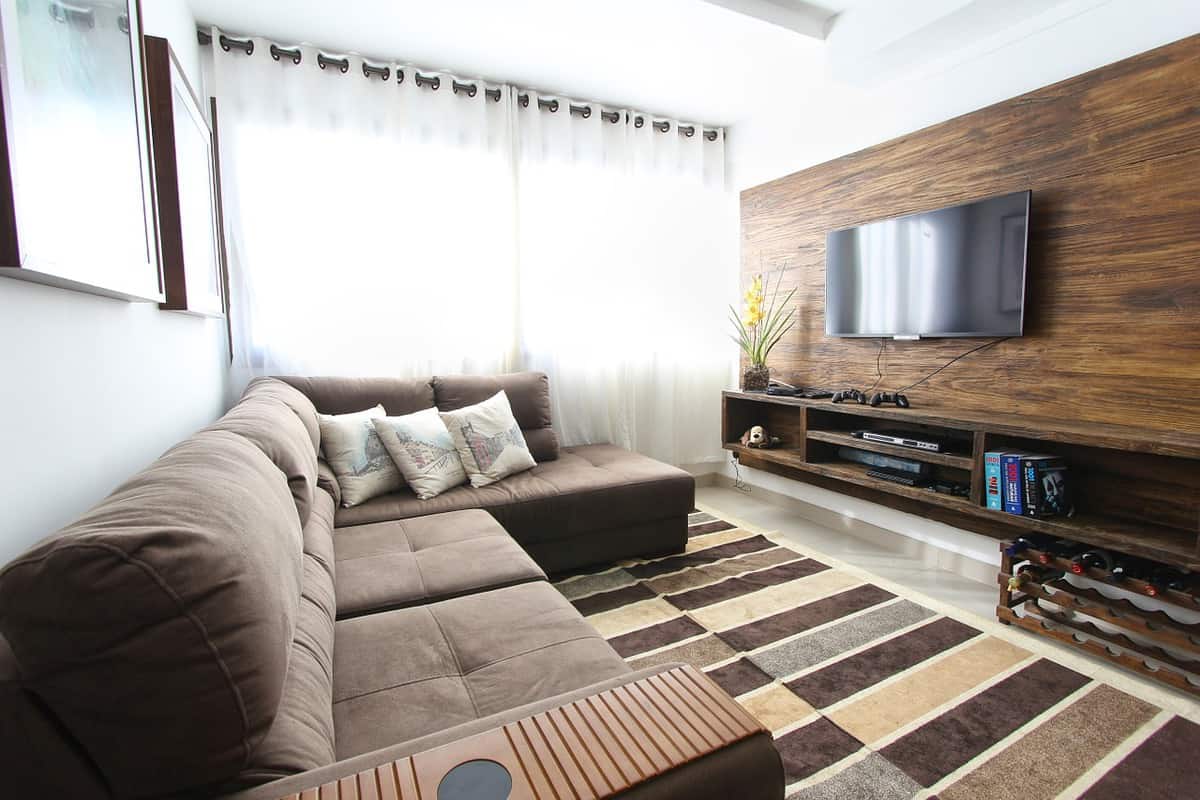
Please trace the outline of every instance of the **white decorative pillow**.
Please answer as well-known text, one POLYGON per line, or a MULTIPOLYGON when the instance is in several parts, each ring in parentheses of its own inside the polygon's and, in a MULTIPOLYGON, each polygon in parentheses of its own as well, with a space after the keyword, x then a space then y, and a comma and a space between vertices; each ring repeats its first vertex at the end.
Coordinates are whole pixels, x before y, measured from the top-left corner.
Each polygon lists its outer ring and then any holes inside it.
POLYGON ((396 491, 404 486, 401 474, 378 435, 372 422, 374 418, 384 417, 386 413, 381 405, 365 411, 340 415, 319 414, 321 448, 327 461, 335 474, 341 490, 343 507, 356 505, 376 496, 396 491))
POLYGON ((441 412, 441 418, 450 432, 465 470, 473 487, 486 486, 508 476, 536 466, 520 429, 514 417, 508 400, 503 390, 483 402, 450 412, 441 412))
POLYGON ((431 408, 408 415, 396 417, 380 417, 372 420, 377 433, 408 484, 420 499, 427 500, 448 489, 464 483, 467 477, 452 437, 436 408, 431 408))

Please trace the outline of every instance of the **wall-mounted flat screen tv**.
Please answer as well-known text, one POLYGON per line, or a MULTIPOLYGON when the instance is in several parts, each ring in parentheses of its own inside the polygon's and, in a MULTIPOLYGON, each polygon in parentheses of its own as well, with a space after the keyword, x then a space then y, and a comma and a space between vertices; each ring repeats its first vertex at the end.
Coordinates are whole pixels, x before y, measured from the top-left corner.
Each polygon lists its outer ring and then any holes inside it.
POLYGON ((955 206, 870 223, 827 234, 825 334, 840 337, 930 337, 1021 336, 1023 326, 1025 280, 1031 191, 1023 191, 955 206))

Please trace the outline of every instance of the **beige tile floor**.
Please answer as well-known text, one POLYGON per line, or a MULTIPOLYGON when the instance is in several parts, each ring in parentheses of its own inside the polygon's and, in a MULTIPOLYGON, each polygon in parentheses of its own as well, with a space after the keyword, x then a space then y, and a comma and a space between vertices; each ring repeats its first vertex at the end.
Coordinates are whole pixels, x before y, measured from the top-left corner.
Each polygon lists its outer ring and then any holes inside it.
POLYGON ((999 593, 995 583, 982 583, 929 564, 929 559, 911 539, 897 534, 866 539, 827 527, 803 516, 799 511, 773 504, 760 492, 745 493, 719 486, 697 488, 697 502, 724 511, 729 515, 761 528, 777 531, 802 551, 807 547, 841 560, 967 611, 992 618, 999 593))
POLYGON ((759 528, 775 532, 793 544, 798 551, 820 553, 927 596, 954 609, 978 616, 981 628, 1027 648, 1052 650, 1064 664, 1125 689, 1200 723, 1200 701, 1195 697, 1122 669, 1115 669, 1101 659, 1010 626, 1000 625, 995 619, 998 585, 974 580, 938 567, 925 546, 917 544, 907 537, 874 530, 867 539, 831 528, 807 517, 797 508, 774 502, 770 493, 752 490, 748 493, 717 485, 697 487, 697 503, 726 516, 759 528))

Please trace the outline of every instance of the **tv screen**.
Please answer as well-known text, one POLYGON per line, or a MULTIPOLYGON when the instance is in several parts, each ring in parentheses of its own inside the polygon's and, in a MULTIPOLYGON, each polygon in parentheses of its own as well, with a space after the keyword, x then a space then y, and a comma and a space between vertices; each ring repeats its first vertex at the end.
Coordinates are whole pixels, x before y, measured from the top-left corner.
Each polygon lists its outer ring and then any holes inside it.
POLYGON ((827 234, 826 278, 826 335, 842 337, 933 337, 1018 336, 1022 334, 1030 191, 1023 191, 951 207, 874 222, 827 234))

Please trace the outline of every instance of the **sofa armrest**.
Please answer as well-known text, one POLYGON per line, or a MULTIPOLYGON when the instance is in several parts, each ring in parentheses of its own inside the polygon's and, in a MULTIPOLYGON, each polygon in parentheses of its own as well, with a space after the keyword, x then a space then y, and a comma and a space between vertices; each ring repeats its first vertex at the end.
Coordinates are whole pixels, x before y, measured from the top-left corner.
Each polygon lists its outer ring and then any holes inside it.
POLYGON ((482 759, 501 764, 512 779, 512 798, 572 797, 600 799, 621 794, 659 796, 652 785, 665 776, 678 785, 680 769, 697 762, 694 782, 702 786, 738 786, 742 797, 778 798, 783 795, 783 776, 778 754, 761 724, 704 675, 689 665, 676 664, 645 670, 577 692, 453 729, 445 734, 465 734, 439 743, 440 734, 401 744, 259 786, 229 797, 243 800, 319 798, 406 797, 436 798, 439 784, 449 771, 463 762, 482 759))

